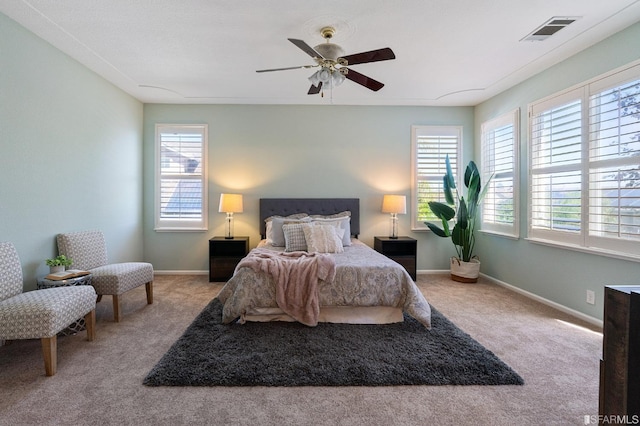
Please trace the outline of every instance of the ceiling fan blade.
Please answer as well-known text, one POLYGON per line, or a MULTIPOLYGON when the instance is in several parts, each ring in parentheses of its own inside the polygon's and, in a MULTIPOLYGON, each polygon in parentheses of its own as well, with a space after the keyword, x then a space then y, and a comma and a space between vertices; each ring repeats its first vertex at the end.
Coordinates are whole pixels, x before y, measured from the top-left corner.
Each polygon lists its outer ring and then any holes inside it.
POLYGON ((305 42, 302 40, 289 38, 287 39, 291 42, 306 53, 313 58, 320 58, 324 59, 322 55, 316 51, 305 42))
POLYGON ((395 55, 393 51, 389 48, 384 48, 382 49, 374 50, 345 56, 341 58, 347 61, 347 65, 351 65, 365 63, 381 61, 390 60, 395 59, 395 55))
POLYGON ((346 78, 367 88, 373 91, 377 91, 384 87, 384 84, 364 75, 350 69, 349 69, 345 76, 346 78))
POLYGON ((269 72, 287 70, 316 67, 318 65, 306 65, 302 66, 286 67, 282 68, 270 69, 256 70, 257 73, 269 72))
POLYGON ((320 82, 319 81, 318 86, 316 86, 312 84, 307 94, 310 95, 312 95, 320 93, 322 86, 322 82, 320 82))

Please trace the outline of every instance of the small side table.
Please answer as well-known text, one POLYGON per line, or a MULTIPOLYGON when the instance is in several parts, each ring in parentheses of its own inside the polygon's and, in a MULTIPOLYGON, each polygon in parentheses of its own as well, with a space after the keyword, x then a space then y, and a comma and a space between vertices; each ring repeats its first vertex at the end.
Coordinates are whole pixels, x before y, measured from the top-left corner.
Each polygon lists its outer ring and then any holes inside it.
MULTIPOLYGON (((92 279, 92 274, 61 280, 52 280, 42 277, 37 279, 37 289, 43 289, 67 286, 86 285, 91 285, 92 279)), ((76 334, 81 331, 85 330, 85 323, 84 318, 80 318, 60 332, 59 335, 63 336, 76 334)))
POLYGON ((410 275, 413 280, 416 281, 417 249, 417 240, 406 236, 400 236, 397 238, 384 237, 380 236, 378 237, 374 237, 374 249, 384 255, 402 265, 410 275))
POLYGON ((248 254, 249 250, 249 237, 242 237, 224 238, 226 237, 214 237, 209 240, 209 252, 210 262, 209 281, 226 281, 232 276, 235 269, 240 260, 248 254))

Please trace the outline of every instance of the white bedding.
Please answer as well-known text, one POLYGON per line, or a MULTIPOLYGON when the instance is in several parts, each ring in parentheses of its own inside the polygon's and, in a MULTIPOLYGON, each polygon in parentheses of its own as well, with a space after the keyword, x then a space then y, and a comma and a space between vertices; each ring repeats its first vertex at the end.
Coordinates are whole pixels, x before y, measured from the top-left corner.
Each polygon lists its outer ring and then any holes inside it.
MULTIPOLYGON (((385 323, 402 321, 402 310, 430 328, 430 306, 405 269, 400 265, 356 239, 352 239, 352 245, 344 247, 344 252, 333 254, 336 266, 336 276, 333 282, 318 281, 318 292, 320 303, 320 321, 327 322, 370 323, 385 323)), ((290 320, 278 307, 275 295, 275 283, 274 278, 263 272, 256 272, 250 268, 237 268, 234 275, 223 288, 218 297, 224 305, 223 314, 223 322, 228 323, 238 320, 249 321, 290 320)), ((284 247, 273 247, 262 240, 258 247, 284 252, 284 247)))

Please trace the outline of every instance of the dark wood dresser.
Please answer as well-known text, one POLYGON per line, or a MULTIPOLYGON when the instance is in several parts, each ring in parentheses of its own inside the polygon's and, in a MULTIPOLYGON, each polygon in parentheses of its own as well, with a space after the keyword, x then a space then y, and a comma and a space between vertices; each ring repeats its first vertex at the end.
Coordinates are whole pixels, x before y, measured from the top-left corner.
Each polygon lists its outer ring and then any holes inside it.
POLYGON ((606 286, 605 290, 603 334, 603 352, 600 367, 600 379, 599 412, 600 416, 623 416, 627 415, 630 420, 634 416, 640 416, 640 286, 624 286, 606 286))

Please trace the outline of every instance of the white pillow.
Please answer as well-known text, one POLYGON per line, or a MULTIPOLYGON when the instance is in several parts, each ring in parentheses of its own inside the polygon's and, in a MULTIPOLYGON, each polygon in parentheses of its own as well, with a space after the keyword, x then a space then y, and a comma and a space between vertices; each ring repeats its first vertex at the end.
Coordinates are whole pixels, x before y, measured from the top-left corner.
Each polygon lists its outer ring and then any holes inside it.
POLYGON ((285 247, 285 240, 283 230, 283 225, 290 223, 300 223, 309 222, 311 218, 305 217, 296 219, 291 217, 283 217, 275 216, 271 217, 267 223, 267 239, 269 243, 274 246, 281 247, 285 247))
POLYGON ((304 233, 308 252, 329 253, 340 253, 344 252, 341 234, 345 231, 331 225, 309 224, 302 224, 301 227, 304 233))
POLYGON ((312 223, 331 225, 344 231, 344 233, 341 238, 342 244, 344 246, 351 246, 350 216, 343 216, 345 217, 327 218, 311 218, 312 223))

